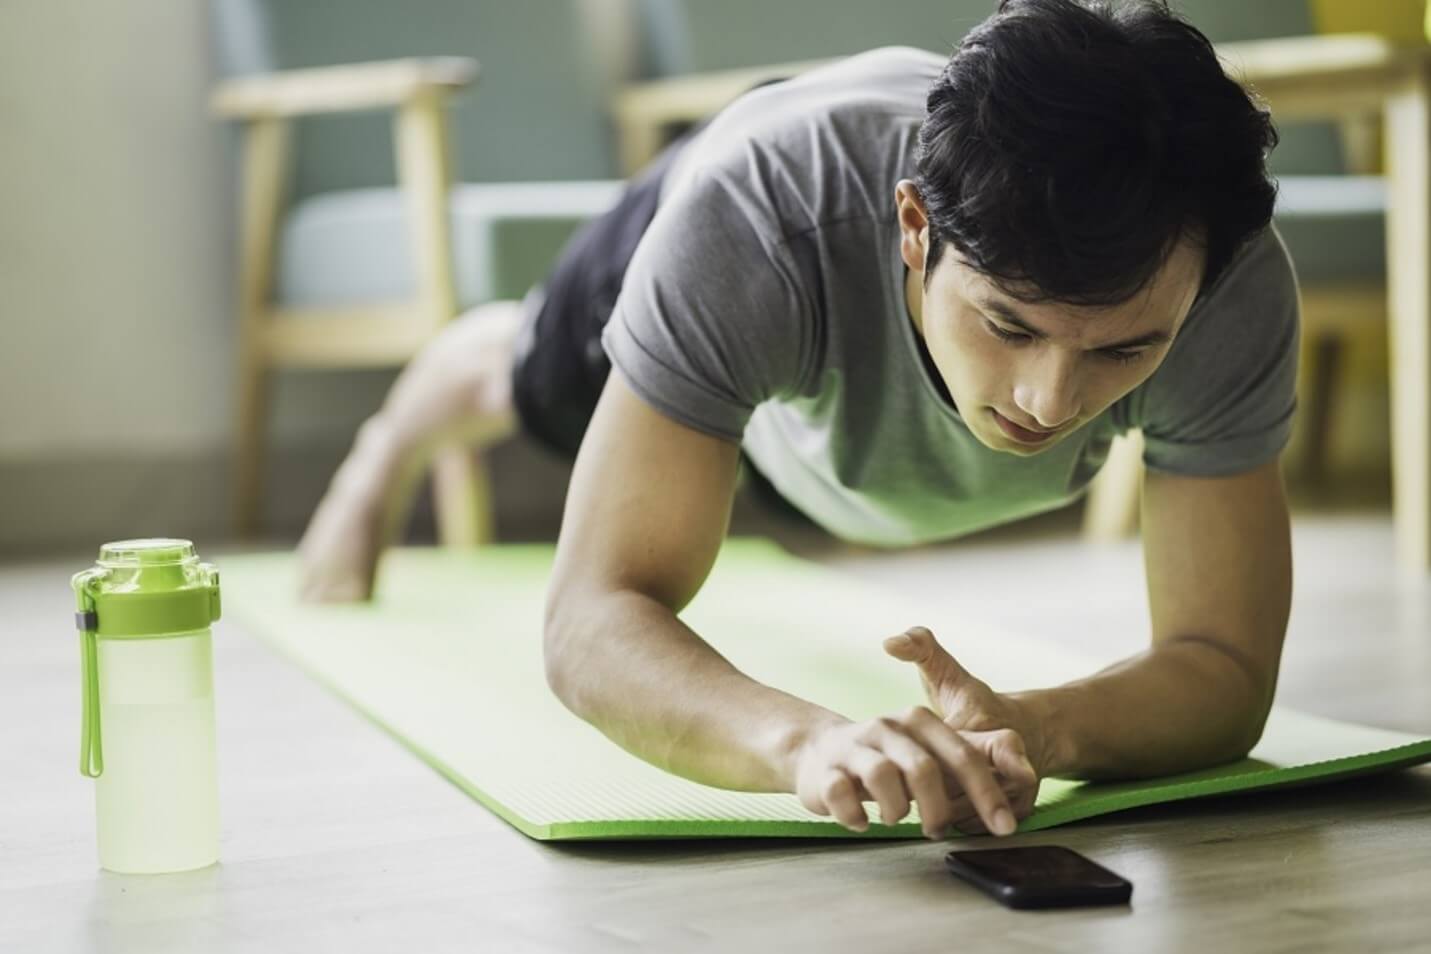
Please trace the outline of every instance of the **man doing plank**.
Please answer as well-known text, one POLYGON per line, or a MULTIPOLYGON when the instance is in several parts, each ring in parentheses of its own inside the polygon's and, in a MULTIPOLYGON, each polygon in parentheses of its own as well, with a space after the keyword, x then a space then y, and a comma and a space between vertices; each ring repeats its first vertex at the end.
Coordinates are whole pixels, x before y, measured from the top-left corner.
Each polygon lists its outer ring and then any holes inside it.
MULTIPOLYGON (((302 544, 311 597, 365 597, 372 584, 384 496, 419 450, 456 427, 498 435, 516 426, 576 456, 544 619, 548 683, 567 706, 633 753, 675 773, 724 788, 795 792, 809 809, 863 830, 868 800, 892 823, 916 804, 930 838, 948 830, 1008 832, 1031 809, 1039 777, 1128 778, 1184 771, 1243 756, 1259 737, 1272 700, 1290 600, 1289 526, 1278 461, 1293 416, 1298 317, 1294 272, 1269 221, 1275 194, 1264 161, 1276 138, 1268 116, 1223 72, 1207 38, 1154 1, 1007 0, 947 58, 907 48, 875 50, 748 93, 656 160, 612 212, 577 235, 546 284, 523 303, 461 319, 411 364, 344 464, 302 544), (1074 684, 1008 695, 991 691, 919 626, 884 641, 886 652, 919 666, 931 704, 859 723, 746 677, 677 617, 708 575, 724 537, 742 462, 786 504, 845 540, 895 547, 945 539, 1063 505, 1087 487, 1115 435, 1134 427, 1146 436, 1143 534, 1153 633, 1148 650, 1074 684)), ((1038 580, 1009 579, 1010 596, 1037 589, 1038 580)))

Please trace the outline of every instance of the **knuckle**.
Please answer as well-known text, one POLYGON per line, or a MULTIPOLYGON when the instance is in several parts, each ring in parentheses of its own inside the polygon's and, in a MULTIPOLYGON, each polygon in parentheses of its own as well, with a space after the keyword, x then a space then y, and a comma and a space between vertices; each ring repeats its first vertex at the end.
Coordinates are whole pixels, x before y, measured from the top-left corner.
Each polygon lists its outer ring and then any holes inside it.
POLYGON ((854 736, 854 740, 859 746, 870 747, 877 746, 881 737, 885 734, 885 728, 881 725, 880 721, 876 719, 860 725, 854 736))
POLYGON ((889 757, 882 754, 872 756, 861 775, 871 782, 879 784, 897 779, 899 774, 897 766, 889 757))
POLYGON ((997 730, 994 736, 998 742, 1020 751, 1023 749, 1023 740, 1021 735, 1017 730, 1005 727, 997 730))
POLYGON ((934 714, 926 706, 914 704, 909 706, 902 711, 900 719, 904 724, 911 725, 916 725, 934 714))
POLYGON ((926 753, 921 752, 910 760, 908 771, 908 776, 912 782, 923 783, 938 778, 942 773, 939 765, 935 759, 926 753))

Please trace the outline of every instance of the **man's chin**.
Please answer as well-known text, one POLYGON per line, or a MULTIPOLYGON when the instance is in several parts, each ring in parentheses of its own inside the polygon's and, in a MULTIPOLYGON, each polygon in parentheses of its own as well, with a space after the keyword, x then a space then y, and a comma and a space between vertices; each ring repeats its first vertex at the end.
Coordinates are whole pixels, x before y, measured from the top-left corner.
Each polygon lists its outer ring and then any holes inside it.
POLYGON ((988 422, 977 428, 970 428, 979 441, 991 450, 1022 457, 1032 457, 1043 453, 1063 441, 1074 428, 1067 428, 1038 443, 1028 443, 1022 442, 1004 433, 991 418, 988 422))
POLYGON ((1000 434, 995 434, 990 436, 976 435, 985 446, 996 451, 1022 457, 1033 457, 1044 453, 1061 442, 1065 435, 1061 434, 1043 443, 1036 445, 1029 445, 1016 442, 1000 434))

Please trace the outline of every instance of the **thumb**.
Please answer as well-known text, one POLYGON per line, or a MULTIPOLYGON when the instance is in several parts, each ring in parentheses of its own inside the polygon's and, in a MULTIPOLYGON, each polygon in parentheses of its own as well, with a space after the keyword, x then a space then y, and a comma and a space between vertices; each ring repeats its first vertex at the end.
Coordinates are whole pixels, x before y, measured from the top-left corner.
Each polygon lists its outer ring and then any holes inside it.
POLYGON ((929 628, 918 626, 909 629, 903 634, 887 638, 883 645, 888 654, 898 659, 917 664, 927 683, 934 689, 951 687, 968 678, 968 674, 960 665, 938 642, 929 628))

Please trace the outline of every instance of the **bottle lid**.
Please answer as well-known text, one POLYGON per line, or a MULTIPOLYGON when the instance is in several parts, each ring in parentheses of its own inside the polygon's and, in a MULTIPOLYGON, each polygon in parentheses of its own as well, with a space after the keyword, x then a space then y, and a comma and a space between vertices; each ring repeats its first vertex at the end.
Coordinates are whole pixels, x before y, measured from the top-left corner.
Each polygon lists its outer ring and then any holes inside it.
POLYGON ((106 543, 100 548, 98 564, 104 567, 121 568, 147 566, 164 566, 198 561, 192 541, 172 538, 140 538, 106 543))

